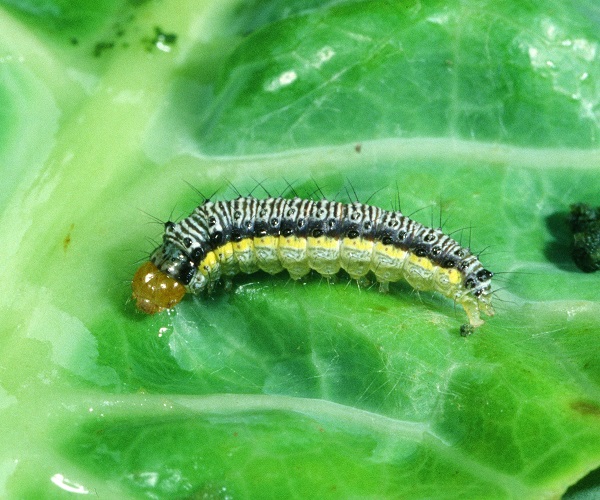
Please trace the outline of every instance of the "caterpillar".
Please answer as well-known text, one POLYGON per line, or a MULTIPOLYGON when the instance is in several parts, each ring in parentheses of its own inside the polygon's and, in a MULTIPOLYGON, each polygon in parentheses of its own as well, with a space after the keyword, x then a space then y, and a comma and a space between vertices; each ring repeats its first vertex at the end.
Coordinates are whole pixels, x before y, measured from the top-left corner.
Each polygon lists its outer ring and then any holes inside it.
POLYGON ((162 243, 136 272, 132 281, 133 298, 140 311, 153 314, 173 307, 182 300, 186 292, 197 294, 205 290, 210 292, 221 279, 227 280, 239 273, 251 273, 262 270, 272 274, 287 270, 292 279, 299 279, 314 270, 326 278, 334 277, 342 268, 353 279, 359 280, 371 272, 376 277, 382 291, 388 291, 388 283, 404 280, 417 290, 438 292, 464 307, 469 321, 461 330, 469 331, 483 324, 480 314, 493 315, 491 283, 492 272, 484 268, 477 256, 438 229, 429 228, 396 211, 391 211, 358 202, 346 203, 325 200, 273 197, 258 199, 254 197, 239 197, 229 201, 206 201, 196 208, 191 215, 177 223, 166 222, 162 243))

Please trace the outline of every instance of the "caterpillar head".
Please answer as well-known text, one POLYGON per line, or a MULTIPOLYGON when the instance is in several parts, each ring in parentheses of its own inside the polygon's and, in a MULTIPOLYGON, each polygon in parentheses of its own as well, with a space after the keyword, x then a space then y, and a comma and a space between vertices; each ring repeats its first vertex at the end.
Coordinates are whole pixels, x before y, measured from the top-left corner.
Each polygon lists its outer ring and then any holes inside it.
POLYGON ((185 287, 179 282, 162 271, 152 262, 146 262, 137 270, 132 281, 132 297, 136 302, 137 309, 148 314, 154 314, 173 307, 181 301, 186 292, 185 287))
POLYGON ((152 254, 149 261, 142 265, 135 274, 132 283, 133 297, 139 310, 148 314, 154 314, 173 307, 181 301, 186 292, 186 288, 195 289, 196 285, 197 264, 179 242, 177 238, 171 234, 175 225, 170 222, 162 244, 152 254))

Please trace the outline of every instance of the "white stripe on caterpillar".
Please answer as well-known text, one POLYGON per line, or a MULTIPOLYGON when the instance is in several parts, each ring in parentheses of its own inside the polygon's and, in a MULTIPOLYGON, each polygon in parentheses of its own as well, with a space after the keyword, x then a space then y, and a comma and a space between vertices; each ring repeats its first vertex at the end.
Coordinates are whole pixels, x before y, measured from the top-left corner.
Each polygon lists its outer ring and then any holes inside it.
POLYGON ((491 303, 491 279, 494 274, 484 268, 477 257, 439 229, 428 228, 397 211, 390 211, 360 203, 343 203, 325 200, 269 198, 240 197, 226 202, 206 202, 196 208, 192 214, 178 223, 166 222, 162 244, 152 253, 150 260, 139 268, 132 281, 133 297, 139 310, 151 314, 173 307, 182 300, 185 292, 199 293, 205 290, 211 291, 221 278, 262 270, 272 274, 287 270, 294 280, 314 270, 326 277, 332 277, 342 268, 355 280, 373 272, 383 291, 387 291, 388 284, 403 279, 417 290, 434 290, 453 300, 465 308, 471 328, 482 325, 481 313, 491 316, 495 313, 491 303))

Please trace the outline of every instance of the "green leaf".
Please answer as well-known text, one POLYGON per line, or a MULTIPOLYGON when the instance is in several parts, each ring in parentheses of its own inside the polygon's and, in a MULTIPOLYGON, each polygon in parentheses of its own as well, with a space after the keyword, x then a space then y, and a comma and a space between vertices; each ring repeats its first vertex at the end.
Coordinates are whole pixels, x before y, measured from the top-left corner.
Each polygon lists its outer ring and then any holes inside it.
MULTIPOLYGON (((329 1, 260 2, 169 0, 157 2, 48 2, 0 2, 0 122, 2 309, 0 340, 0 496, 8 498, 60 498, 76 491, 111 498, 336 498, 556 498, 600 464, 600 313, 598 275, 581 273, 571 261, 566 215, 574 201, 598 206, 599 11, 593 2, 441 2, 329 1), (236 277, 232 291, 221 290, 209 297, 188 297, 171 312, 144 317, 130 300, 130 278, 161 236, 160 221, 187 215, 200 200, 188 183, 206 195, 227 199, 242 193, 337 197, 401 210, 428 225, 439 226, 479 252, 486 267, 494 271, 496 314, 466 339, 458 335, 465 311, 444 298, 396 283, 388 295, 342 276, 333 284, 313 275, 298 282, 261 273, 236 277)), ((597 473, 566 496, 593 495, 598 487, 597 473)))
POLYGON ((498 141, 525 146, 562 146, 589 147, 597 142, 597 118, 593 110, 597 95, 596 26, 578 12, 568 12, 556 2, 556 16, 548 17, 546 5, 523 5, 514 12, 514 2, 483 2, 477 9, 468 1, 449 8, 442 2, 362 2, 359 9, 354 1, 340 7, 287 18, 251 34, 239 45, 227 64, 196 139, 209 153, 257 153, 301 146, 326 145, 385 137, 451 137, 482 141, 498 141), (282 131, 277 139, 272 138, 275 129, 282 131))

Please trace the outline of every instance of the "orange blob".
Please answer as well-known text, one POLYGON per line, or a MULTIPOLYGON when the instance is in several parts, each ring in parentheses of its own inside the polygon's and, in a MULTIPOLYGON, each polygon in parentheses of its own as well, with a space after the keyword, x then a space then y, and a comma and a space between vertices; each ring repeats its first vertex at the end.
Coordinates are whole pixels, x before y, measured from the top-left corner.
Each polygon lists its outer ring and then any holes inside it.
POLYGON ((151 262, 146 262, 137 270, 132 281, 132 298, 135 299, 138 310, 148 314, 154 314, 173 307, 181 301, 186 293, 186 289, 183 285, 160 270, 151 262))

